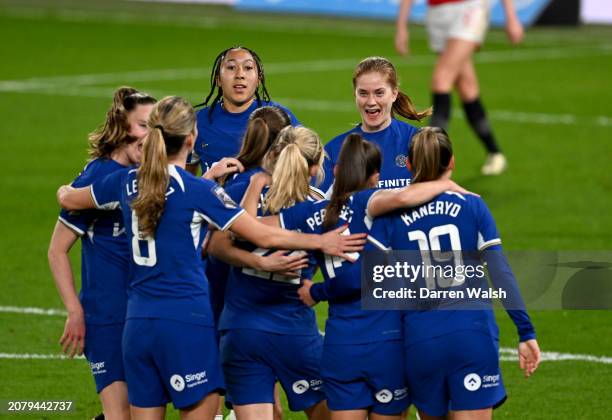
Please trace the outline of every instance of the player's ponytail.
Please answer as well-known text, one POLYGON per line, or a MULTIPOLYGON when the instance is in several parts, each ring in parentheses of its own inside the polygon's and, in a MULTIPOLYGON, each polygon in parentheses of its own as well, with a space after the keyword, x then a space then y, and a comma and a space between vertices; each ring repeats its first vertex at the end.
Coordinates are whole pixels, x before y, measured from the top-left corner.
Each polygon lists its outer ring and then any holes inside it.
POLYGON ((446 132, 442 128, 436 127, 423 127, 417 134, 413 136, 409 149, 408 159, 412 168, 413 176, 411 183, 423 182, 437 180, 448 169, 453 153, 451 142, 446 132))
POLYGON ((152 110, 149 120, 149 133, 144 143, 141 164, 137 171, 138 195, 131 205, 138 219, 139 229, 143 237, 150 236, 154 234, 165 207, 166 193, 170 179, 168 164, 168 157, 172 157, 179 153, 185 142, 187 135, 194 132, 195 122, 195 115, 192 107, 187 101, 179 97, 165 97, 152 110))
POLYGON ((423 111, 417 111, 414 106, 409 96, 399 90, 399 84, 396 70, 393 64, 387 59, 383 57, 369 57, 362 60, 355 69, 353 75, 353 88, 356 89, 358 78, 365 74, 374 72, 382 74, 386 78, 386 82, 390 85, 393 90, 397 89, 398 93, 397 97, 392 106, 392 111, 407 119, 420 121, 422 119, 432 114, 432 109, 431 107, 423 111))
POLYGON ((148 94, 140 92, 133 88, 124 86, 117 89, 114 94, 112 107, 107 111, 104 123, 89 134, 89 148, 88 152, 90 159, 103 158, 110 158, 111 154, 119 147, 137 140, 129 135, 130 127, 128 120, 128 114, 141 104, 153 104, 157 101, 148 94))
MULTIPOLYGON (((264 200, 264 210, 274 214, 279 212, 283 208, 305 200, 310 191, 310 168, 314 166, 318 168, 318 179, 322 178, 322 167, 324 156, 323 148, 318 135, 313 131, 305 127, 294 127, 288 126, 281 131, 273 147, 268 154, 278 153, 276 161, 273 165, 272 176, 272 183, 264 200)), ((273 163, 271 157, 267 155, 268 171, 273 163)))
MULTIPOLYGON (((281 130, 285 127, 290 125, 291 121, 288 115, 283 109, 273 106, 266 106, 257 109, 250 115, 249 120, 240 151, 236 157, 243 165, 246 170, 254 168, 262 165, 262 160, 281 130)), ((225 176, 218 182, 222 185, 226 182, 227 176, 225 176)))
POLYGON ((407 119, 421 121, 422 119, 432 115, 432 109, 431 107, 423 111, 417 111, 412 102, 411 98, 403 92, 399 91, 397 97, 392 106, 392 110, 396 113, 407 119))
POLYGON ((365 140, 358 134, 350 134, 344 141, 335 168, 335 178, 332 193, 328 204, 325 211, 324 228, 330 228, 336 225, 343 207, 345 205, 352 193, 365 189, 369 178, 376 173, 380 172, 382 161, 382 157, 380 151, 376 145, 365 140))

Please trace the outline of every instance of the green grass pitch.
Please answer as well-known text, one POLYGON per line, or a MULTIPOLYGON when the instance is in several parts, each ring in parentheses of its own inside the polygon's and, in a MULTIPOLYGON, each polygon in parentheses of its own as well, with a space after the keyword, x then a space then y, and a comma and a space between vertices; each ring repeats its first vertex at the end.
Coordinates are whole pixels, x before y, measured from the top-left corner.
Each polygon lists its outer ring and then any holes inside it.
MULTIPOLYGON (((56 187, 71 180, 85 164, 86 134, 101 122, 115 88, 126 83, 160 97, 177 93, 196 103, 207 94, 210 67, 217 52, 233 44, 245 44, 263 57, 272 98, 290 107, 304 124, 316 130, 325 141, 359 120, 352 101, 351 71, 361 58, 371 55, 386 55, 397 65, 403 89, 421 109, 429 105, 429 80, 433 63, 423 28, 413 27, 410 58, 396 57, 392 43, 394 23, 309 17, 243 14, 221 7, 93 0, 88 1, 0 0, 0 158, 2 162, 0 213, 0 277, 3 290, 0 306, 62 308, 46 262, 46 250, 58 209, 55 198, 56 187)), ((450 132, 457 152, 456 181, 482 195, 492 209, 507 249, 554 250, 606 250, 612 246, 612 176, 610 170, 612 123, 610 71, 612 64, 612 28, 584 27, 571 29, 530 29, 523 47, 509 48, 502 31, 493 30, 477 60, 484 101, 489 108, 493 127, 509 160, 509 171, 497 178, 483 178, 478 174, 485 155, 456 106, 450 132)), ((4 358, 5 354, 58 354, 63 317, 0 312, 0 399, 75 400, 74 418, 88 418, 101 411, 87 364, 82 360, 19 360, 4 358)), ((604 419, 612 417, 611 364, 578 361, 545 361, 532 379, 523 380, 516 362, 503 361, 502 366, 510 399, 494 414, 499 418, 541 418, 604 419)), ((612 313, 603 311, 549 311, 532 314, 542 350, 612 357, 612 313)), ((516 340, 514 328, 503 313, 499 315, 503 347, 514 347, 516 340)), ((75 268, 79 266, 78 246, 72 254, 75 268)), ((301 413, 286 413, 289 419, 305 419, 301 413)), ((327 310, 318 308, 321 325, 327 310)))

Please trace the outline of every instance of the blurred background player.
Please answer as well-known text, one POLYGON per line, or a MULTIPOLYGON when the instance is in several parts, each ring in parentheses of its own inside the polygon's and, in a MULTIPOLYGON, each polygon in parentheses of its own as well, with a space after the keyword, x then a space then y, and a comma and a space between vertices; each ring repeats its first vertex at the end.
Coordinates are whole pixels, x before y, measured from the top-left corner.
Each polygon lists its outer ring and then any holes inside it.
MULTIPOLYGON (((119 210, 108 212, 93 210, 74 212, 62 210, 52 236, 48 253, 49 264, 58 290, 68 314, 64 330, 60 342, 64 351, 71 357, 84 351, 92 372, 103 409, 104 415, 97 418, 118 419, 129 419, 129 407, 121 347, 126 312, 129 266, 129 253, 124 224, 119 210), (81 254, 82 258, 81 289, 77 297, 68 252, 80 236, 82 241, 81 254)), ((73 188, 87 186, 111 173, 140 162, 142 143, 148 132, 147 122, 155 99, 130 87, 122 87, 115 92, 112 105, 107 113, 105 123, 90 134, 90 161, 72 184, 73 188)))
POLYGON ((214 61, 210 79, 210 91, 202 104, 196 106, 205 106, 197 114, 198 137, 189 162, 189 171, 195 171, 199 162, 203 174, 214 164, 225 157, 235 157, 240 150, 250 114, 257 108, 268 105, 273 105, 282 108, 289 116, 293 125, 300 124, 295 116, 286 108, 276 103, 271 101, 267 88, 263 65, 261 60, 255 51, 241 46, 227 48, 217 56, 214 61))
MULTIPOLYGON (((499 333, 493 310, 454 305, 446 309, 425 309, 415 305, 413 310, 405 310, 403 317, 403 328, 406 373, 412 401, 419 411, 421 419, 444 419, 450 414, 452 419, 492 419, 492 409, 505 402, 506 394, 499 366, 499 333)), ((388 250, 419 252, 431 261, 437 251, 478 252, 482 260, 488 262, 487 269, 494 285, 516 286, 516 281, 507 262, 500 264, 501 244, 494 220, 485 203, 480 197, 445 191, 430 202, 416 208, 399 211, 376 220, 369 234, 388 250), (455 214, 443 210, 453 207, 460 209, 455 214)), ((455 164, 450 139, 440 127, 426 127, 414 137, 409 153, 409 164, 413 172, 413 185, 428 181, 449 178, 455 164)), ((520 342, 518 348, 520 366, 528 377, 537 369, 540 359, 540 353, 533 326, 525 310, 506 308, 516 327, 520 342)), ((468 284, 469 280, 455 284, 440 284, 440 278, 434 278, 433 290, 449 290, 468 284)), ((435 308, 442 307, 449 302, 437 299, 435 308)), ((450 257, 458 258, 456 253, 450 257)))
MULTIPOLYGON (((430 125, 447 129, 451 113, 451 91, 456 87, 463 105, 465 115, 471 127, 482 142, 488 154, 481 171, 485 175, 498 175, 506 169, 507 162, 494 136, 480 98, 479 85, 472 54, 483 44, 489 22, 489 0, 428 0, 428 8, 426 21, 430 47, 438 56, 433 73, 431 86, 433 107, 433 114, 430 125)), ((409 34, 407 26, 413 0, 402 0, 396 23, 395 48, 401 55, 409 54, 409 34)), ((519 44, 523 37, 523 28, 516 14, 512 0, 502 0, 506 18, 506 32, 512 44, 519 44)))
POLYGON ((353 75, 353 83, 355 102, 361 117, 361 123, 352 129, 335 137, 324 146, 327 156, 324 166, 326 177, 320 188, 328 197, 331 192, 331 186, 333 182, 333 169, 337 161, 343 143, 348 134, 355 133, 360 134, 363 138, 377 145, 382 153, 382 163, 379 182, 379 188, 398 188, 408 185, 410 181, 410 172, 406 170, 406 155, 412 136, 417 132, 417 128, 394 117, 396 113, 405 118, 419 121, 431 114, 430 110, 419 112, 415 109, 410 98, 404 93, 400 91, 396 69, 390 61, 381 57, 368 57, 360 62, 355 69, 353 75))

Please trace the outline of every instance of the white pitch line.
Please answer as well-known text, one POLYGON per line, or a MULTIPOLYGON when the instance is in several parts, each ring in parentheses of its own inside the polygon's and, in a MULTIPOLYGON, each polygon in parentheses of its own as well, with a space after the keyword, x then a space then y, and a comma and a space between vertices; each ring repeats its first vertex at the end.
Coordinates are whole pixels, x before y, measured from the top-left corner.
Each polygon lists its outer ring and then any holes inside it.
MULTIPOLYGON (((606 116, 581 116, 569 114, 550 114, 534 112, 520 112, 508 110, 490 110, 489 115, 491 120, 516 123, 527 123, 545 125, 574 125, 608 127, 612 127, 612 117, 606 116)), ((274 100, 290 108, 315 112, 357 113, 355 106, 350 100, 344 101, 287 98, 273 97, 274 100)), ((53 86, 30 90, 22 93, 69 96, 75 97, 106 98, 111 98, 116 89, 109 87, 72 86, 53 86)), ((157 90, 148 92, 160 97, 171 95, 178 95, 183 97, 204 99, 204 92, 188 92, 157 90)), ((453 118, 464 119, 463 113, 453 113, 453 118)), ((352 125, 347 125, 348 130, 352 125)))
MULTIPOLYGON (((180 68, 176 69, 166 69, 105 73, 55 76, 0 81, 0 91, 19 92, 49 88, 66 87, 74 87, 80 85, 136 83, 156 81, 201 79, 208 84, 210 68, 180 68)), ((533 60, 560 59, 591 56, 608 55, 612 54, 612 44, 602 44, 591 47, 581 48, 537 48, 517 50, 504 50, 484 52, 476 56, 476 61, 480 63, 497 63, 533 60)), ((280 74, 303 73, 333 71, 351 71, 361 58, 345 58, 343 59, 334 59, 271 63, 265 65, 265 74, 280 74)), ((398 68, 433 65, 435 58, 432 54, 426 55, 417 55, 395 62, 398 68)))
MULTIPOLYGON (((542 361, 581 361, 605 364, 612 364, 612 357, 578 354, 554 352, 542 352, 542 361)), ((48 308, 27 307, 5 306, 0 306, 0 312, 26 314, 31 314, 47 316, 65 316, 66 312, 60 309, 48 308)), ((29 354, 7 353, 0 353, 0 359, 71 359, 61 354, 29 354)), ((518 351, 514 348, 500 347, 500 361, 518 361, 518 351)), ((324 336, 324 331, 320 333, 324 336)))
POLYGON ((50 316, 66 316, 67 314, 66 310, 49 308, 49 309, 33 307, 27 307, 5 306, 0 306, 0 312, 9 313, 28 314, 50 316))
POLYGON ((84 356, 76 356, 73 358, 68 357, 62 354, 29 354, 7 353, 0 353, 0 359, 7 359, 30 360, 36 359, 41 360, 65 360, 80 359, 84 359, 84 356))
MULTIPOLYGON (((542 361, 581 361, 608 364, 612 364, 612 357, 598 356, 582 354, 563 353, 555 352, 542 352, 541 355, 542 361)), ((500 360, 505 361, 518 361, 518 351, 513 348, 506 348, 502 347, 500 350, 500 360)))

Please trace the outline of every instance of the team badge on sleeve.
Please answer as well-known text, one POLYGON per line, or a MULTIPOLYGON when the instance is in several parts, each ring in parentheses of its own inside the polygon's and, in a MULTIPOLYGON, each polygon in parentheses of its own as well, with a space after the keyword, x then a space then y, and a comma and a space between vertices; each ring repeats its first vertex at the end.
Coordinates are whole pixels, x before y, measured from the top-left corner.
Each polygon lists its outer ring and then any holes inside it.
POLYGON ((230 209, 234 209, 238 208, 238 206, 235 202, 225 191, 221 186, 215 186, 212 190, 213 194, 218 198, 225 207, 230 209))

